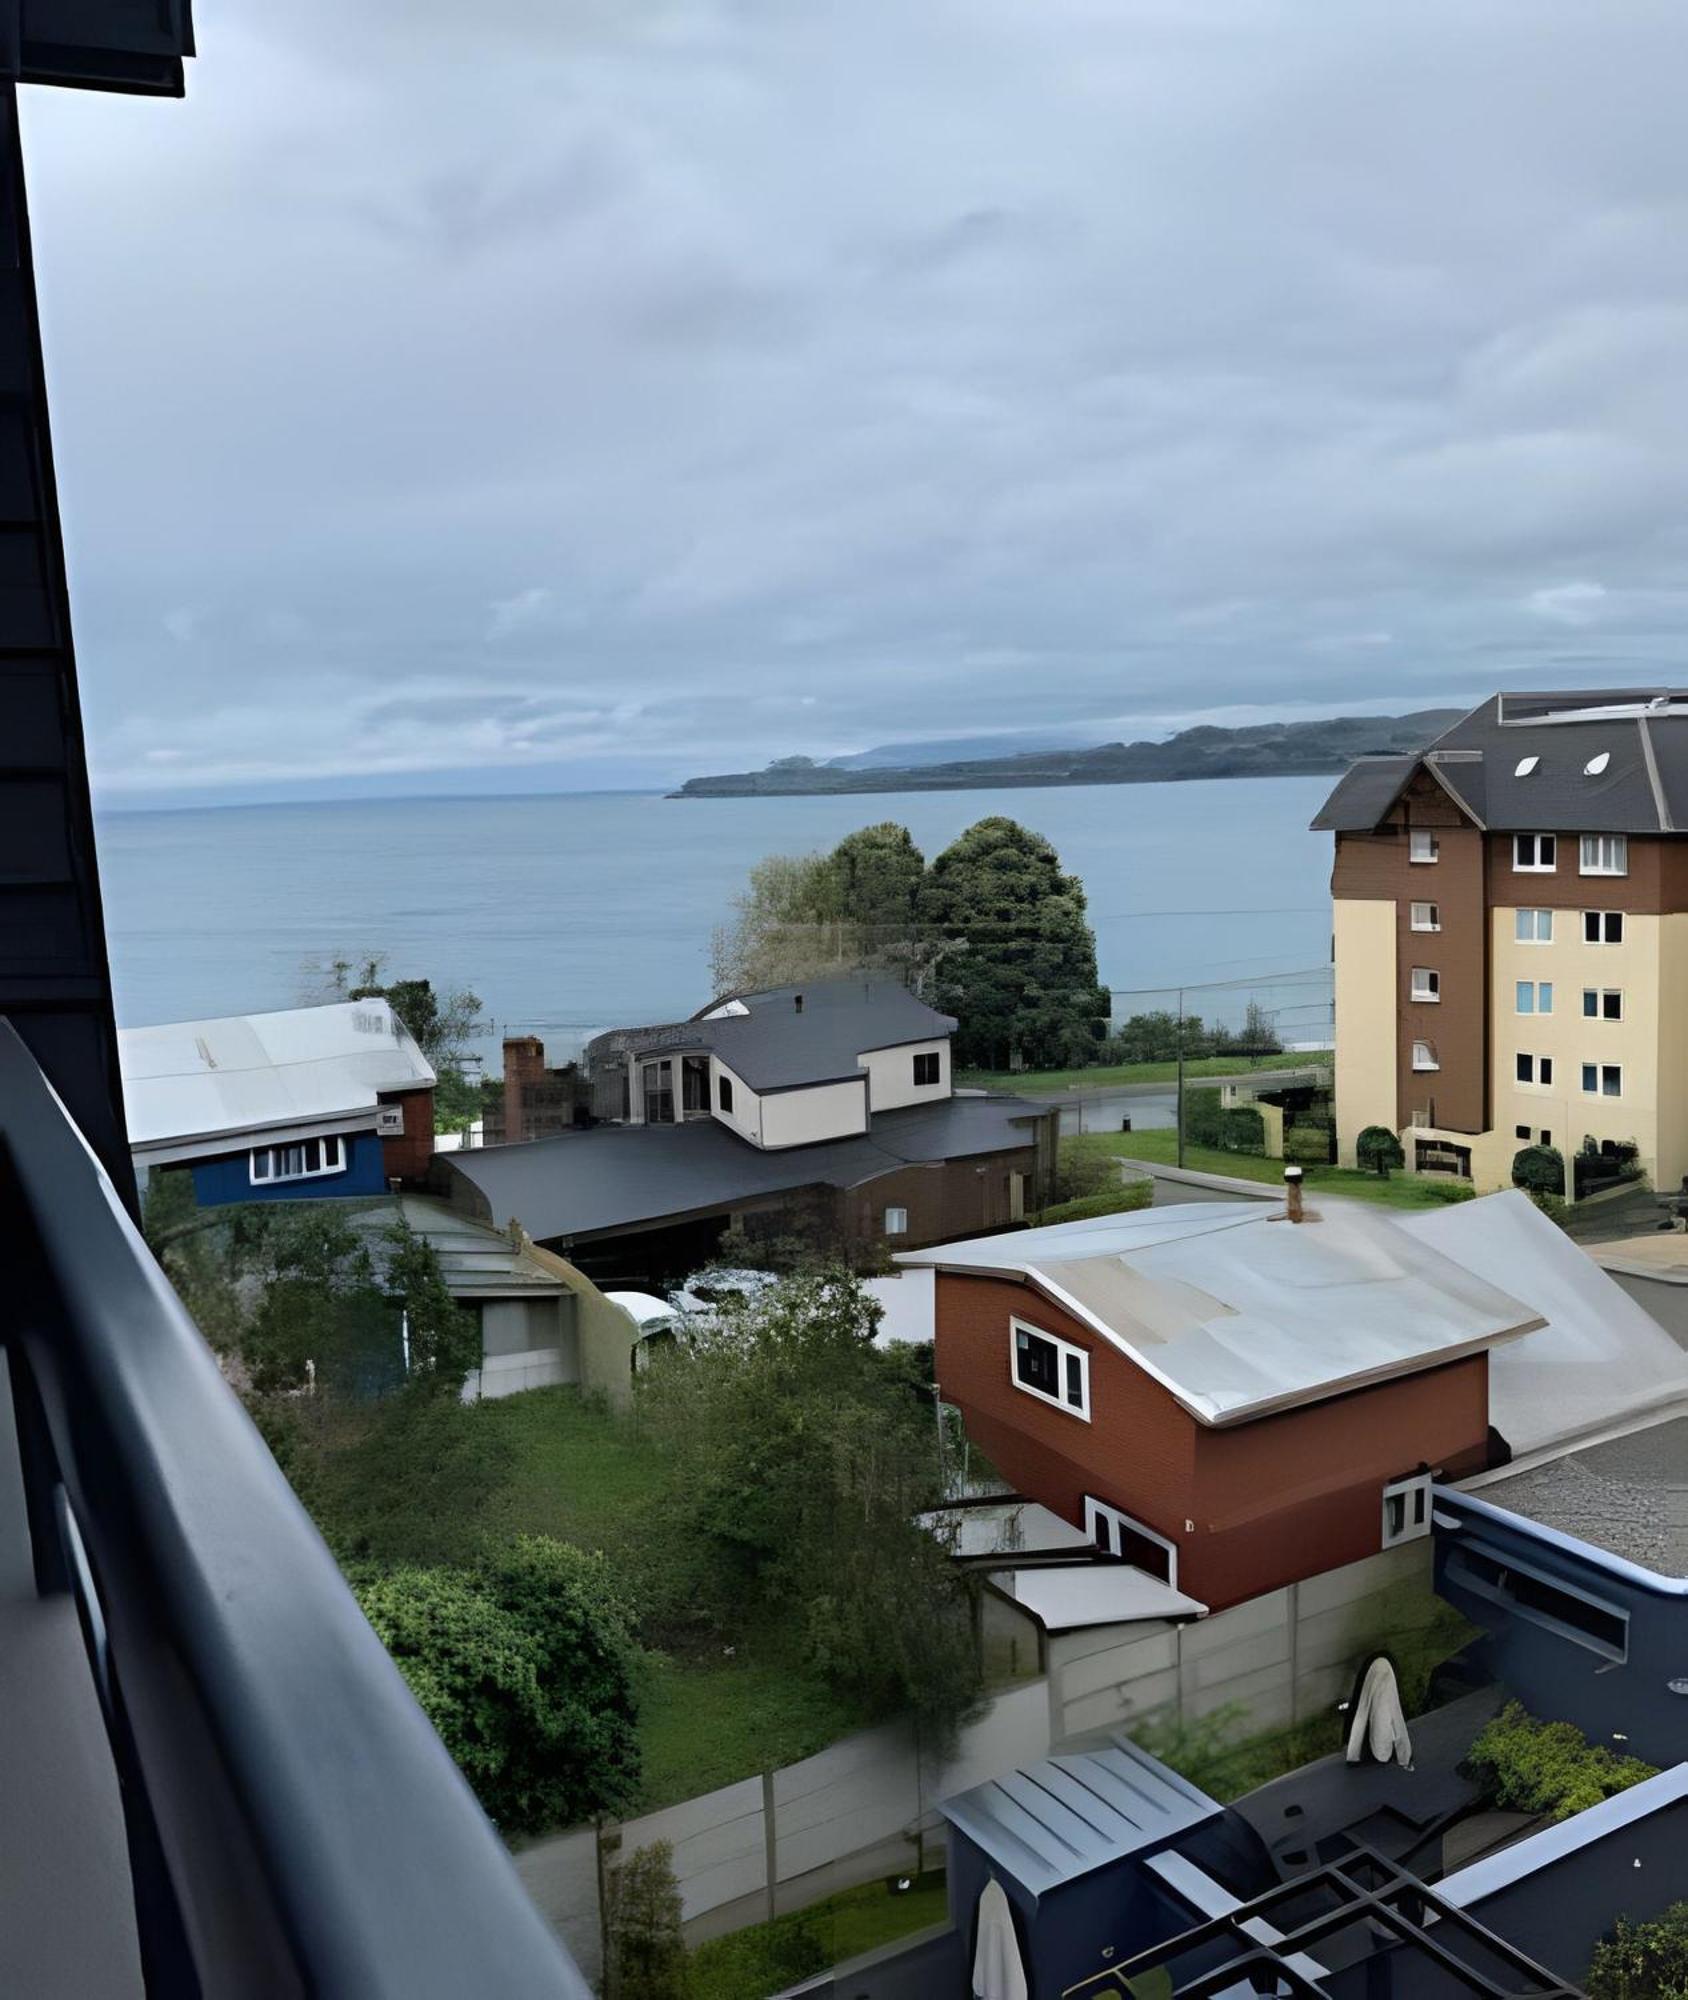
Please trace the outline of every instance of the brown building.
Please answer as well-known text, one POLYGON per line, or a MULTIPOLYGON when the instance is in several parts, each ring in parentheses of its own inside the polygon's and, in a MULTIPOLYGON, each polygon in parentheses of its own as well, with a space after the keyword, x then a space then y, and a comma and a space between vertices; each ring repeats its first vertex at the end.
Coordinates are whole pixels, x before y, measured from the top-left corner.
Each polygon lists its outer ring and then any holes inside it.
POLYGON ((504 1039, 502 1092, 482 1106, 483 1143, 489 1145, 526 1142, 558 1136, 590 1121, 581 1073, 575 1063, 559 1068, 547 1068, 543 1041, 531 1036, 504 1039))
POLYGON ((1017 1491, 1088 1531, 1102 1545, 1216 1610, 1429 1533, 1429 1480, 1480 1472, 1490 1459, 1489 1348, 1544 1324, 1540 1316, 1368 1206, 1338 1202, 1296 1223, 1277 1204, 1191 1204, 942 1247, 900 1259, 936 1270, 936 1368, 942 1398, 960 1409, 970 1436, 1017 1491))
POLYGON ((1481 1187, 1509 1186, 1514 1155, 1527 1144, 1585 1156, 1586 1184, 1629 1153, 1664 1188, 1688 1171, 1688 928, 1688 693, 1645 691, 1497 696, 1472 712, 1420 756, 1363 758, 1342 778, 1313 825, 1336 836, 1333 868, 1337 1117, 1340 1157, 1351 1165, 1359 1132, 1378 1125, 1400 1135, 1411 1166, 1469 1176, 1481 1187))

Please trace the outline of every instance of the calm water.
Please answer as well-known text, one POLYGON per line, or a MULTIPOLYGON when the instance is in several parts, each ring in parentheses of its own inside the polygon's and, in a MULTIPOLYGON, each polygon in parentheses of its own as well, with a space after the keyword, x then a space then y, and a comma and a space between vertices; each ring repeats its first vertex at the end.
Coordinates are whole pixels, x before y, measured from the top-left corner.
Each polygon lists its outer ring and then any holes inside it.
POLYGON ((981 816, 1006 813, 1046 835, 1087 888, 1103 974, 1122 1014, 1159 1003, 1158 992, 1182 983, 1245 982, 1189 998, 1193 1010, 1234 1020, 1258 975, 1313 972, 1311 978, 1260 985, 1286 1040, 1315 1039, 1328 1021, 1329 841, 1305 830, 1330 781, 1314 778, 846 798, 674 801, 643 793, 367 802, 104 815, 100 851, 120 1022, 131 1025, 288 1006, 311 996, 310 961, 385 951, 394 973, 472 985, 499 1032, 538 1032, 559 1060, 604 1026, 685 1016, 709 997, 708 940, 755 861, 768 854, 812 852, 879 818, 904 822, 929 857, 981 816))

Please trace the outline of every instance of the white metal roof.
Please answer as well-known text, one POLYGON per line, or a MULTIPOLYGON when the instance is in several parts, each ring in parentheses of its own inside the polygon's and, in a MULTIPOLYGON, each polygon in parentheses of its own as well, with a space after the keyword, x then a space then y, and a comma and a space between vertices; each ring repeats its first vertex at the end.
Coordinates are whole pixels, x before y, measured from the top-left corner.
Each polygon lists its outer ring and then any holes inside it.
POLYGON ((1443 1362, 1544 1324, 1536 1310, 1378 1209, 1352 1201, 1314 1199, 1302 1224, 1289 1223, 1279 1208, 1256 1202, 1187 1204, 1104 1217, 902 1254, 900 1264, 1022 1277, 1156 1377, 1200 1422, 1218 1424, 1253 1417, 1443 1362))
POLYGON ((1208 1607, 1145 1571, 1124 1563, 1102 1561, 1068 1566, 1014 1569, 990 1572, 991 1581, 1038 1620, 1048 1633, 1133 1621, 1190 1619, 1206 1615, 1208 1607))
POLYGON ((372 1126, 380 1093, 433 1086, 436 1075, 386 1000, 372 999, 266 1013, 119 1030, 125 1108, 132 1146, 138 1151, 160 1151, 196 1141, 356 1118, 372 1126))

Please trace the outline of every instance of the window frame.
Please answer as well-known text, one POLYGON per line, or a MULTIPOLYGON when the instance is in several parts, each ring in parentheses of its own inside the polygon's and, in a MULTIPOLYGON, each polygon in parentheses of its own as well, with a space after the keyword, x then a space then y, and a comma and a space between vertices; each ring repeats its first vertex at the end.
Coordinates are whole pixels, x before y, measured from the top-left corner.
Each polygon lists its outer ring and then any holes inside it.
POLYGON ((1094 1544, 1106 1554, 1120 1561, 1129 1561, 1122 1550, 1111 1545, 1114 1538, 1122 1542, 1127 1535, 1136 1536, 1163 1550, 1167 1559, 1166 1583, 1173 1588, 1177 1587, 1178 1547, 1175 1542, 1152 1529, 1123 1510, 1086 1493, 1084 1497, 1084 1528, 1094 1544), (1113 1537, 1106 1539, 1095 1530, 1105 1522, 1115 1531, 1113 1537))
POLYGON ((1586 877, 1626 877, 1628 873, 1628 835, 1621 833, 1612 834, 1586 833, 1579 836, 1579 875, 1586 877), (1606 844, 1611 847, 1619 864, 1608 866, 1597 860, 1591 865, 1589 855, 1592 846, 1597 854, 1606 844))
POLYGON ((1540 906, 1515 906, 1514 943, 1538 945, 1553 943, 1554 912, 1551 908, 1540 906), (1532 919, 1531 930, 1527 935, 1523 928, 1523 920, 1527 917, 1532 919), (1546 930, 1542 933, 1540 921, 1546 918, 1546 930))
POLYGON ((1409 927, 1412 932, 1424 934, 1441 932, 1439 905, 1436 901, 1410 901, 1409 918, 1409 927), (1425 922, 1418 919, 1420 911, 1427 913, 1425 922))
POLYGON ((1620 1024, 1624 1019, 1624 988, 1582 988, 1582 1019, 1620 1024), (1609 1003, 1616 1002, 1615 1011, 1609 1011, 1609 1003))
POLYGON ((717 1109, 724 1114, 735 1115, 733 1080, 723 1072, 717 1072, 717 1109))
POLYGON ((940 1050, 915 1051, 912 1058, 912 1072, 913 1086, 919 1088, 934 1087, 942 1082, 942 1059, 940 1050), (930 1065, 930 1075, 922 1075, 922 1068, 930 1065))
POLYGON ((1090 1356, 1087 1350, 1017 1315, 1009 1315, 1009 1359, 1010 1383, 1017 1390, 1086 1423, 1091 1422, 1090 1356), (1021 1380, 1018 1368, 1020 1335, 1049 1343, 1056 1351, 1058 1382, 1064 1392, 1069 1382, 1068 1360, 1076 1358, 1079 1365, 1080 1402, 1076 1403, 1021 1380))
POLYGON ((1380 1501, 1380 1547, 1384 1550, 1430 1536, 1433 1506, 1431 1492, 1434 1475, 1427 1471, 1386 1482, 1382 1489, 1380 1501), (1390 1502, 1398 1497, 1402 1503, 1403 1526, 1393 1533, 1390 1526, 1390 1502))
POLYGON ((1623 1096, 1623 1066, 1621 1062, 1596 1061, 1580 1063, 1581 1094, 1622 1100, 1623 1096), (1609 1090, 1606 1086, 1608 1075, 1616 1078, 1616 1088, 1609 1090), (1591 1072, 1596 1080, 1592 1087, 1588 1081, 1591 1072))
POLYGON ((1410 970, 1409 992, 1412 1002, 1424 1004, 1439 1004, 1441 999, 1439 969, 1414 965, 1410 970))
POLYGON ((1584 909, 1583 914, 1583 943, 1609 947, 1622 945, 1625 941, 1625 912, 1620 910, 1598 909, 1584 909), (1617 936, 1605 935, 1609 924, 1616 923, 1617 936))
POLYGON ((1439 861, 1439 842, 1435 831, 1423 829, 1408 829, 1408 859, 1410 865, 1433 865, 1439 861))
POLYGON ((1539 1055, 1532 1052, 1515 1051, 1515 1086, 1529 1088, 1551 1088, 1553 1079, 1553 1059, 1551 1055, 1539 1055), (1522 1065, 1529 1065, 1529 1074, 1522 1073, 1522 1065))
POLYGON ((248 1152, 249 1185, 266 1187, 334 1176, 346 1172, 348 1164, 347 1150, 343 1134, 328 1134, 252 1148, 248 1152), (277 1158, 295 1150, 300 1154, 301 1166, 296 1170, 277 1169, 277 1158), (313 1168, 304 1164, 306 1149, 313 1145, 319 1147, 319 1164, 313 1168), (263 1173, 258 1172, 260 1157, 268 1163, 263 1173), (327 1164, 332 1151, 333 1163, 327 1164))
POLYGON ((906 1205, 893 1204, 886 1207, 883 1213, 883 1234, 888 1237, 908 1234, 908 1211, 906 1205), (893 1223, 892 1217, 899 1217, 901 1222, 893 1223))
POLYGON ((1521 979, 1515 981, 1515 1015, 1527 1018, 1550 1016, 1554 1013, 1554 982, 1550 980, 1521 979), (1531 998, 1529 1006, 1522 1005, 1522 996, 1527 992, 1531 998))
POLYGON ((1513 873, 1547 874, 1557 872, 1557 834, 1549 832, 1541 833, 1514 833, 1513 838, 1513 873), (1536 857, 1528 862, 1521 859, 1525 842, 1532 843, 1531 852, 1536 857), (1541 857, 1545 851, 1549 858, 1544 861, 1541 857))
POLYGON ((1430 1073, 1439 1071, 1440 1065, 1433 1043, 1415 1038, 1411 1045, 1411 1066, 1414 1073, 1430 1073))

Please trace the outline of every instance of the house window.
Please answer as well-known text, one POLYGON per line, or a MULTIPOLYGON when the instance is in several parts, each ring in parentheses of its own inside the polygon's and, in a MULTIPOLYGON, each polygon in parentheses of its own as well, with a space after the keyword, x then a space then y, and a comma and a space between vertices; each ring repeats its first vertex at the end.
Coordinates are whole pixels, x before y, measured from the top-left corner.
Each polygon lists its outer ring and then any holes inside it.
POLYGON ((941 1059, 939 1052, 924 1052, 913 1055, 913 1081, 916 1086, 921 1087, 937 1085, 940 1081, 941 1059))
POLYGON ((1130 1561, 1135 1566, 1157 1575, 1176 1588, 1178 1553, 1176 1544, 1117 1508, 1087 1495, 1084 1501, 1084 1529, 1095 1545, 1105 1553, 1130 1561))
POLYGON ((1417 864, 1435 863, 1438 859, 1439 851, 1437 838, 1431 831, 1409 831, 1409 862, 1417 864))
POLYGON ((1551 833, 1514 835, 1514 872, 1554 872, 1556 868, 1556 836, 1551 833))
POLYGON ((250 1153, 249 1178, 254 1185, 300 1180, 340 1173, 345 1167, 344 1145, 339 1135, 254 1150, 250 1153))
POLYGON ((1521 1141, 1529 1142, 1532 1135, 1532 1128, 1527 1125, 1516 1125, 1515 1130, 1515 1138, 1521 1141))
POLYGON ((1430 1528, 1430 1494, 1432 1475, 1423 1473, 1389 1483, 1382 1490, 1382 1547, 1387 1548, 1428 1535, 1430 1528))
POLYGON ((1623 1017, 1623 998, 1621 989, 1582 989, 1582 1010, 1585 1018, 1613 1021, 1621 1021, 1623 1017))
POLYGON ((886 1207, 884 1214, 884 1234, 888 1236, 907 1234, 908 1229, 908 1213, 905 1206, 886 1207))
POLYGON ((1551 1014, 1553 1010, 1553 986, 1551 981, 1515 981, 1515 1011, 1522 1015, 1551 1014))
POLYGON ((1551 1085, 1553 1078, 1553 1062, 1551 1057, 1520 1053, 1515 1056, 1515 1074, 1517 1082, 1525 1084, 1551 1085))
POLYGON ((1579 870, 1582 875, 1622 876, 1627 874, 1627 836, 1620 834, 1584 834, 1580 841, 1579 870))
POLYGON ((1602 1064, 1586 1063, 1581 1066, 1582 1090, 1584 1094, 1597 1094, 1608 1097, 1620 1097, 1622 1093, 1622 1076, 1621 1065, 1608 1063, 1602 1064))
POLYGON ((1084 1350, 1018 1320, 1010 1320, 1012 1380, 1019 1389, 1089 1422, 1089 1356, 1084 1350))
POLYGON ((1422 967, 1413 967, 1411 973, 1411 997, 1414 1001, 1427 1002, 1440 1002, 1440 976, 1438 970, 1422 967))
POLYGON ((1519 942, 1551 943, 1553 934, 1553 910, 1536 907, 1520 907, 1515 912, 1515 940, 1519 942))
POLYGON ((1420 902, 1416 901, 1411 904, 1410 924, 1412 930, 1420 932, 1435 932, 1440 930, 1439 905, 1433 902, 1420 902))
POLYGON ((723 1074, 718 1077, 717 1086, 717 1100, 719 1110, 725 1113, 732 1113, 734 1109, 734 1095, 732 1079, 723 1074))
POLYGON ((1542 1129, 1539 1134, 1539 1142, 1542 1147, 1550 1147, 1552 1143, 1552 1135, 1550 1130, 1546 1129, 1542 1129))
POLYGON ((1424 1041, 1414 1041, 1412 1045, 1412 1068, 1416 1071, 1433 1071, 1439 1069, 1439 1064, 1432 1044, 1424 1041))
POLYGON ((1620 911, 1604 911, 1591 910, 1583 912, 1584 941, 1591 944, 1621 944, 1624 939, 1624 913, 1620 911))
POLYGON ((1467 1546, 1451 1551, 1446 1572, 1448 1581, 1506 1607, 1512 1614, 1557 1632, 1615 1660, 1627 1659, 1628 1615, 1622 1609, 1599 1601, 1525 1564, 1480 1547, 1467 1546))

